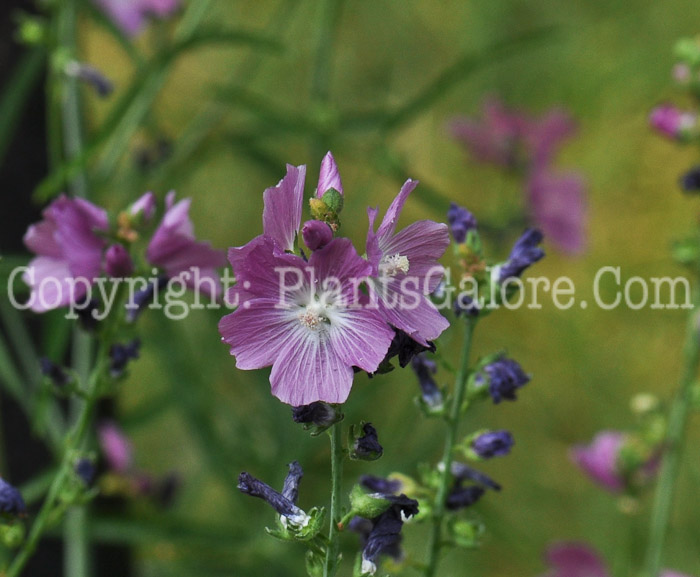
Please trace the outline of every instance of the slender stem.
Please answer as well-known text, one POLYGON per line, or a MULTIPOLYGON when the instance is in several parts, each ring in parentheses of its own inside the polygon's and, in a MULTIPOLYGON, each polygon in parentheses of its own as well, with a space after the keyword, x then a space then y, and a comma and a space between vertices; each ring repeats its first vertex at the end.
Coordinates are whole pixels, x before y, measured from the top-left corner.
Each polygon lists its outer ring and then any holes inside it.
POLYGON ((459 368, 455 383, 452 404, 448 418, 444 454, 441 464, 442 468, 440 482, 433 509, 432 520, 432 529, 429 542, 428 561, 425 571, 426 577, 433 577, 436 573, 442 541, 442 526, 446 508, 445 504, 447 498, 451 475, 450 471, 453 460, 453 455, 459 427, 461 412, 465 394, 469 367, 469 360, 473 333, 477 319, 467 318, 459 368))
POLYGON ((341 520, 341 502, 342 480, 343 457, 342 442, 342 425, 339 421, 332 428, 330 432, 331 440, 331 468, 332 484, 329 537, 329 542, 326 553, 326 557, 324 571, 324 577, 333 577, 336 573, 338 564, 339 544, 339 530, 338 526, 341 520))
POLYGON ((663 460, 657 484, 651 518, 644 573, 645 577, 657 577, 661 566, 664 543, 671 513, 680 463, 692 388, 695 381, 700 363, 700 345, 698 305, 700 298, 700 289, 696 288, 694 296, 694 307, 688 318, 683 356, 684 356, 683 369, 679 387, 669 412, 663 460))

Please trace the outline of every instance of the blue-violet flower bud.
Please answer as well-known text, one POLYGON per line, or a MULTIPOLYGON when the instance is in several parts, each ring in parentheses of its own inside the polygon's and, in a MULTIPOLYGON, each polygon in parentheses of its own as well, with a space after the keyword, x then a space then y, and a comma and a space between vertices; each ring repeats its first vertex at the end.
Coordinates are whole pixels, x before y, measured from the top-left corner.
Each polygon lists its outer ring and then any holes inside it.
POLYGON ((503 430, 497 431, 490 431, 482 434, 472 441, 471 446, 475 453, 482 459, 487 459, 498 456, 504 456, 508 454, 514 444, 514 440, 510 432, 503 430))
POLYGON ((507 279, 520 276, 524 270, 545 256, 544 252, 538 245, 543 241, 543 235, 539 230, 533 229, 528 229, 523 234, 516 242, 511 251, 508 261, 501 266, 498 272, 498 282, 502 283, 507 279))
POLYGON ((455 242, 460 243, 465 242, 468 231, 477 228, 477 221, 473 214, 466 209, 454 203, 451 203, 447 214, 449 227, 455 242))

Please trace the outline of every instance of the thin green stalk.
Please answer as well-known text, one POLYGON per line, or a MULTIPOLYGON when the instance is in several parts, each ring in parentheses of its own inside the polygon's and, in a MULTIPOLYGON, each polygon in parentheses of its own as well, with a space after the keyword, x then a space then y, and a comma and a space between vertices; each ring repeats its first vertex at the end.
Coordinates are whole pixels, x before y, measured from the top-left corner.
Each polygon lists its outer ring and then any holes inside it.
POLYGON ((429 544, 428 561, 425 571, 426 577, 433 577, 436 573, 442 541, 442 526, 446 508, 445 504, 451 479, 451 465, 460 422, 461 410, 464 400, 469 369, 469 360, 473 333, 476 323, 476 319, 466 318, 465 332, 462 347, 460 364, 455 383, 452 403, 448 417, 447 428, 440 482, 434 505, 432 519, 432 527, 429 544))
POLYGON ((339 524, 341 520, 341 502, 342 480, 343 457, 342 440, 342 425, 340 421, 330 429, 331 445, 331 475, 332 479, 331 492, 331 505, 330 516, 329 541, 327 549, 324 570, 324 577, 332 577, 336 574, 338 565, 339 545, 339 524))
POLYGON ((698 323, 698 303, 700 299, 700 289, 696 288, 694 296, 694 308, 688 318, 685 343, 683 351, 684 361, 679 387, 669 412, 663 460, 657 484, 651 517, 644 572, 645 577, 657 577, 661 566, 664 544, 676 489, 676 482, 680 465, 687 418, 691 400, 692 387, 696 379, 700 362, 700 339, 698 323))

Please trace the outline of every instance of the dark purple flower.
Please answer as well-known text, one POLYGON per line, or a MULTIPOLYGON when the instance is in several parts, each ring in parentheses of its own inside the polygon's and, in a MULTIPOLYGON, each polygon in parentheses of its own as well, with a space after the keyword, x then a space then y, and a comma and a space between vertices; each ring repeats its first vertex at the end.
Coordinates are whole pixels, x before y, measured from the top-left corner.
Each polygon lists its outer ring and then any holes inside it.
POLYGON ((137 35, 144 27, 149 17, 166 18, 173 14, 180 6, 180 0, 93 0, 123 33, 131 37, 137 35))
POLYGON ((88 288, 101 273, 102 265, 102 253, 106 241, 97 233, 108 230, 108 217, 104 210, 81 198, 72 198, 62 195, 53 201, 43 212, 44 220, 29 227, 23 241, 28 249, 38 255, 30 263, 22 279, 31 287, 31 309, 35 312, 42 312, 79 302, 86 294, 88 288))
POLYGON ((586 237, 585 230, 586 221, 585 188, 583 178, 577 173, 559 175, 548 170, 543 169, 534 171, 529 177, 527 185, 528 203, 533 222, 542 230, 545 236, 562 250, 572 254, 579 253, 584 250, 586 237))
POLYGON ((693 193, 700 192, 700 166, 695 166, 690 170, 683 175, 680 180, 680 185, 684 192, 693 193))
POLYGON ((317 250, 327 245, 333 238, 333 232, 328 224, 324 222, 316 220, 311 220, 306 222, 305 222, 302 228, 302 235, 305 245, 311 250, 317 250))
POLYGON ((418 502, 402 494, 397 496, 389 495, 383 496, 392 502, 387 510, 369 522, 357 517, 351 521, 350 528, 360 533, 363 539, 362 566, 362 572, 373 575, 376 571, 376 564, 381 555, 387 555, 397 560, 401 559, 402 553, 400 548, 401 538, 400 532, 404 522, 418 513, 418 502))
POLYGON ((141 343, 139 339, 135 339, 125 344, 116 343, 111 346, 109 351, 110 361, 110 373, 112 377, 118 377, 123 374, 129 361, 134 360, 139 358, 139 354, 141 343))
POLYGON ((488 379, 489 392, 495 404, 499 403, 502 399, 512 400, 516 400, 516 390, 529 382, 530 378, 522 369, 518 363, 512 359, 502 358, 487 365, 484 369, 488 379))
POLYGON ((449 227, 455 242, 462 243, 465 241, 468 232, 477 228, 477 221, 473 214, 466 209, 452 202, 447 214, 449 227))
POLYGON ((81 458, 75 463, 74 468, 75 473, 79 477, 86 487, 91 487, 94 480, 96 471, 94 463, 90 460, 85 458, 81 458))
POLYGON ((288 465, 288 472, 283 485, 282 495, 296 505, 298 498, 298 492, 300 480, 303 476, 303 470, 298 461, 294 461, 288 465))
POLYGON ((124 278, 129 277, 134 271, 133 262, 129 253, 123 245, 119 244, 113 244, 105 251, 105 270, 107 274, 114 278, 124 278))
POLYGON ((514 444, 514 440, 510 432, 504 430, 484 432, 471 442, 471 447, 476 454, 483 459, 488 459, 494 457, 507 455, 514 444))
POLYGON ((649 119, 650 124, 655 130, 671 139, 678 140, 684 139, 693 131, 697 131, 698 118, 696 113, 688 111, 683 111, 672 105, 668 104, 663 104, 654 108, 650 114, 649 119))
POLYGON ((42 357, 40 360, 40 369, 42 374, 50 379, 55 386, 62 387, 71 382, 72 378, 63 368, 46 357, 42 357))
POLYGON ((166 213, 150 241, 146 253, 148 261, 153 265, 163 268, 169 278, 181 277, 188 288, 201 291, 211 297, 218 297, 221 291, 220 279, 216 269, 224 265, 226 261, 224 252, 212 248, 209 243, 197 241, 194 235, 193 225, 189 217, 190 199, 183 199, 175 204, 175 194, 172 190, 166 197, 166 213))
MULTIPOLYGON (((299 527, 303 527, 307 525, 310 518, 306 513, 294 504, 293 500, 273 489, 268 485, 246 472, 242 472, 239 476, 238 483, 238 489, 242 492, 251 496, 263 499, 279 514, 287 520, 291 524, 299 527)), ((293 492, 290 488, 289 493, 296 492, 296 487, 293 492)))
POLYGON ((355 439, 353 448, 351 452, 351 458, 370 461, 378 459, 383 455, 383 449, 378 440, 378 435, 376 429, 369 423, 364 423, 362 430, 362 435, 355 439))
POLYGON ((378 311, 362 305, 363 295, 357 292, 357 281, 370 275, 371 266, 357 254, 349 240, 337 238, 322 249, 313 252, 307 262, 297 255, 279 253, 276 242, 264 234, 243 247, 231 249, 228 254, 238 282, 228 293, 228 302, 239 302, 239 309, 221 319, 218 327, 225 343, 230 345, 238 368, 248 370, 273 365, 270 379, 273 395, 293 406, 307 405, 316 401, 344 403, 352 387, 354 366, 373 373, 384 357, 394 334, 378 311))
POLYGON ((397 495, 402 491, 403 483, 398 479, 389 479, 372 475, 362 475, 359 480, 361 486, 374 493, 379 493, 389 495, 397 495))
POLYGON ((379 308, 389 324, 405 332, 412 338, 424 346, 436 338, 450 325, 427 297, 436 289, 444 274, 444 269, 438 262, 449 243, 449 235, 446 225, 427 220, 415 222, 399 232, 395 232, 400 213, 409 195, 417 187, 418 181, 407 180, 387 211, 378 230, 374 233, 374 225, 379 209, 369 208, 368 213, 370 224, 367 237, 367 257, 372 266, 371 285, 379 308))
POLYGON ((625 434, 618 431, 603 431, 598 433, 589 445, 577 445, 573 447, 570 454, 572 459, 586 474, 600 485, 613 492, 621 492, 626 485, 624 476, 619 468, 618 459, 621 449, 625 442, 625 434))
POLYGON ((462 486, 458 484, 449 493, 446 500, 446 508, 453 511, 469 507, 474 504, 481 498, 485 491, 483 487, 476 485, 462 486))
POLYGON ((478 316, 481 310, 477 301, 467 294, 463 293, 459 293, 453 305, 455 316, 459 317, 463 314, 472 317, 478 316))
POLYGON ((332 188, 339 192, 342 195, 344 191, 337 165, 333 156, 330 151, 329 151, 323 159, 321 164, 318 184, 316 192, 316 198, 322 198, 326 191, 332 188))
POLYGON ((114 91, 114 85, 100 70, 90 65, 74 61, 70 61, 65 68, 65 72, 68 76, 76 78, 84 82, 93 88, 98 96, 102 98, 108 97, 114 91))
POLYGON ((0 477, 0 513, 15 517, 22 517, 26 515, 26 506, 20 492, 13 486, 0 477))
POLYGON ((472 481, 484 487, 499 491, 502 489, 501 485, 483 473, 461 462, 453 462, 451 466, 451 472, 457 484, 461 486, 462 482, 466 480, 472 481))
POLYGON ((384 359, 381 364, 387 368, 385 372, 394 368, 390 362, 394 357, 398 357, 399 367, 404 368, 410 363, 414 356, 426 351, 435 352, 436 348, 434 343, 430 341, 425 346, 412 339, 408 334, 403 331, 398 329, 394 329, 395 334, 384 359))
POLYGON ((412 367, 418 379, 421 390, 422 399, 430 408, 436 408, 443 405, 443 396, 434 379, 433 376, 437 371, 437 366, 435 362, 429 359, 424 354, 419 354, 414 357, 412 361, 412 367))
POLYGON ((326 427, 331 425, 338 421, 340 416, 335 408, 331 405, 324 402, 319 401, 306 405, 292 407, 292 415, 294 422, 298 423, 311 424, 321 427, 326 427))
POLYGON ((539 230, 533 229, 528 229, 523 234, 516 242, 510 254, 509 258, 500 268, 498 272, 498 282, 502 283, 510 278, 519 277, 529 266, 542 259, 545 255, 544 251, 538 246, 543 241, 543 235, 539 230))

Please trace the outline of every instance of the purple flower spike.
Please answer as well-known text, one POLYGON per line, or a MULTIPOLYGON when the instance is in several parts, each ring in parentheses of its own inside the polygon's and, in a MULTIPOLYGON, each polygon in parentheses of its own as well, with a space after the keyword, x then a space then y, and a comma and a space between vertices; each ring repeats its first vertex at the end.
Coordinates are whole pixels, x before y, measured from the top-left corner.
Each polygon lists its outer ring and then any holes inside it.
POLYGON ((93 0, 124 34, 130 37, 137 35, 145 26, 147 18, 154 16, 160 18, 166 18, 176 11, 180 5, 179 0, 93 0))
POLYGON ((316 193, 316 198, 322 198, 326 191, 332 188, 336 190, 342 195, 344 191, 336 162, 330 150, 325 156, 322 161, 320 169, 319 180, 316 193))
POLYGON ((435 339, 450 325, 426 296, 436 289, 444 274, 444 269, 438 262, 450 242, 447 225, 427 220, 415 222, 399 232, 395 232, 398 219, 405 202, 419 182, 408 179, 388 209, 376 233, 373 228, 379 209, 367 209, 370 223, 367 238, 367 255, 373 270, 371 282, 380 310, 389 324, 405 332, 413 339, 425 347, 430 346, 428 342, 435 339))
POLYGON ((621 492, 625 487, 625 480, 618 468, 618 455, 625 441, 625 435, 617 431, 603 431, 596 435, 592 442, 588 445, 578 445, 572 448, 571 453, 572 460, 592 479, 605 488, 613 492, 621 492))
POLYGON ((223 252, 212 248, 209 243, 196 241, 194 234, 193 225, 189 217, 190 199, 183 199, 175 204, 175 194, 172 190, 166 197, 166 212, 160 224, 156 230, 147 248, 147 257, 150 263, 163 268, 167 276, 171 278, 182 276, 186 286, 194 290, 200 290, 209 296, 218 298, 221 292, 221 284, 216 268, 225 265, 225 256, 223 252))
POLYGON ((681 139, 688 135, 691 131, 697 127, 698 118, 695 113, 687 111, 683 111, 672 105, 668 104, 664 104, 654 108, 650 114, 649 119, 650 124, 655 130, 669 138, 677 140, 681 139))
POLYGON ((466 209, 453 202, 451 204, 447 214, 450 230, 456 243, 463 243, 466 239, 467 233, 471 230, 476 229, 477 225, 477 221, 473 214, 466 209))
POLYGON ((110 469, 115 472, 121 474, 127 473, 132 468, 133 452, 131 444, 122 431, 114 422, 108 421, 101 424, 98 428, 98 440, 104 456, 110 469))
POLYGON ((582 543, 557 543, 548 547, 545 557, 551 568, 545 577, 611 577, 604 561, 595 550, 582 543))
POLYGON ((508 279, 514 277, 520 277, 523 272, 533 264, 542 259, 545 255, 544 251, 538 246, 543 241, 543 235, 539 230, 533 229, 528 229, 523 234, 516 242, 511 251, 508 261, 501 266, 499 270, 498 282, 502 283, 508 279))
POLYGON ((302 228, 302 236, 307 247, 311 250, 317 250, 327 245, 333 238, 333 232, 329 226, 329 225, 324 222, 316 220, 312 220, 305 222, 302 228))
POLYGON ((503 430, 486 432, 480 435, 472 442, 471 447, 478 456, 483 459, 488 459, 494 457, 507 455, 514 444, 514 440, 510 432, 503 430))
POLYGON ((529 205, 533 220, 542 230, 545 236, 555 244, 563 251, 573 254, 582 252, 585 247, 585 227, 586 221, 585 188, 584 182, 581 176, 575 173, 560 175, 554 174, 546 170, 538 170, 531 175, 528 184, 529 205))
POLYGON ((125 278, 130 276, 133 272, 133 263, 129 253, 122 244, 114 244, 109 247, 105 253, 105 270, 112 278, 125 278))
POLYGON ((358 256, 349 239, 335 239, 322 249, 313 252, 307 262, 295 255, 278 253, 275 240, 263 234, 243 247, 230 249, 229 257, 238 281, 228 294, 228 302, 239 302, 239 309, 221 319, 218 327, 224 342, 230 345, 238 367, 245 370, 256 369, 272 365, 270 379, 273 394, 282 401, 293 406, 307 405, 317 401, 344 403, 352 386, 354 366, 373 373, 382 361, 394 335, 378 311, 363 305, 364 295, 357 288, 357 281, 370 275, 371 265, 358 256))
POLYGON ((79 302, 85 296, 88 287, 100 274, 102 267, 102 253, 105 242, 96 232, 108 230, 108 217, 104 210, 81 198, 72 198, 62 195, 51 203, 44 211, 42 221, 29 227, 23 241, 28 248, 38 256, 29 263, 28 271, 23 275, 23 279, 31 288, 31 309, 35 312, 44 312, 79 302))

